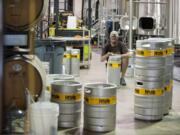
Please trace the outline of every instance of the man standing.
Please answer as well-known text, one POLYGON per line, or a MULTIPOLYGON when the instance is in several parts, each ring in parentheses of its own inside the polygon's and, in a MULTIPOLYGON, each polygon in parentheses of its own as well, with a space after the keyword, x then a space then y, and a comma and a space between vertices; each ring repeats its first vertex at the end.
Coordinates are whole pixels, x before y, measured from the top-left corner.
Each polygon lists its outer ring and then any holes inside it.
POLYGON ((126 86, 125 78, 124 80, 125 75, 128 65, 128 59, 129 55, 128 50, 126 46, 119 42, 119 37, 118 32, 114 31, 112 31, 110 35, 110 42, 103 48, 102 53, 101 60, 102 62, 107 60, 108 61, 109 56, 114 55, 112 54, 117 54, 121 55, 122 59, 122 67, 121 72, 122 72, 120 80, 120 84, 123 86, 126 86))

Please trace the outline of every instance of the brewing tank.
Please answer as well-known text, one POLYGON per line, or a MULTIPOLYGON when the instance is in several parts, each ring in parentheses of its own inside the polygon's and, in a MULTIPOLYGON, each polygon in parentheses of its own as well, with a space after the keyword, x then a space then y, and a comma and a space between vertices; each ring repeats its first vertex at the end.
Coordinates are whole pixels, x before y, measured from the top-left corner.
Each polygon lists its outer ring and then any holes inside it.
POLYGON ((133 3, 135 3, 136 13, 137 11, 136 16, 138 17, 139 23, 138 32, 137 30, 138 35, 142 35, 159 36, 165 36, 167 31, 168 31, 168 4, 169 0, 140 0, 133 3))
POLYGON ((174 38, 175 40, 175 44, 180 44, 180 13, 179 15, 180 11, 180 1, 178 0, 170 0, 170 5, 169 3, 170 8, 169 6, 170 11, 170 15, 169 19, 170 23, 170 31, 169 29, 170 33, 170 37, 174 38))

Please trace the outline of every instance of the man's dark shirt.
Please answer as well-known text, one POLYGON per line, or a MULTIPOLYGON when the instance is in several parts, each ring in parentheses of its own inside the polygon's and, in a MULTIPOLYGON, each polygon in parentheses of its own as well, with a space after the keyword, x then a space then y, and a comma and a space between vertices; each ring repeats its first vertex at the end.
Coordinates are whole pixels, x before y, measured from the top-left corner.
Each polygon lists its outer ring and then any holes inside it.
POLYGON ((119 42, 118 42, 116 46, 111 46, 109 42, 102 50, 102 56, 108 53, 109 52, 117 54, 124 54, 128 52, 128 48, 123 44, 119 42))

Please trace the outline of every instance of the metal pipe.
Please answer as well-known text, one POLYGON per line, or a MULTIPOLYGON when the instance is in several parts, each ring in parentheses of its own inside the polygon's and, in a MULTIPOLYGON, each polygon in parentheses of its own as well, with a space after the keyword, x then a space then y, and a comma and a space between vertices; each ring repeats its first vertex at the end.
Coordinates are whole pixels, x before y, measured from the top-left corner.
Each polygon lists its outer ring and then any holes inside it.
POLYGON ((91 0, 88 0, 88 12, 89 10, 88 15, 88 29, 91 30, 91 21, 92 23, 91 14, 92 11, 91 6, 91 0))
POLYGON ((2 8, 3 10, 2 1, 4 0, 0 0, 0 134, 2 134, 2 129, 3 119, 2 121, 3 115, 3 107, 2 109, 3 103, 2 95, 3 87, 3 41, 2 43, 3 39, 3 12, 2 8))
POLYGON ((84 3, 85 5, 84 0, 82 0, 82 10, 81 15, 81 19, 84 20, 84 10, 85 12, 84 7, 84 3))
POLYGON ((49 27, 52 22, 50 22, 51 14, 51 0, 49 0, 48 11, 48 38, 49 36, 49 27))
POLYGON ((142 4, 140 3, 147 4, 169 4, 166 2, 145 2, 137 1, 133 1, 133 3, 138 3, 142 4))
POLYGON ((54 0, 54 12, 55 16, 54 17, 54 21, 57 23, 55 24, 56 32, 55 30, 56 34, 57 34, 59 26, 59 22, 58 24, 59 20, 59 0, 54 0))
POLYGON ((132 29, 133 25, 132 27, 133 23, 132 25, 133 21, 133 0, 130 0, 129 3, 129 49, 132 50, 133 36, 133 31, 132 29))

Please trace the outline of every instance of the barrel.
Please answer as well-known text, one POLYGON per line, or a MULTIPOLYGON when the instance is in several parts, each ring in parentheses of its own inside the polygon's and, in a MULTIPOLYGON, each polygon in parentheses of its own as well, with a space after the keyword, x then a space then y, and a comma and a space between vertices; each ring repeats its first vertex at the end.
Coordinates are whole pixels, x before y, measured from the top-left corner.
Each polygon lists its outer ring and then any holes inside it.
POLYGON ((6 27, 7 27, 14 30, 20 31, 24 31, 30 29, 33 25, 37 23, 44 14, 48 6, 48 0, 13 0, 15 1, 10 0, 6 0, 5 2, 4 0, 4 6, 5 12, 4 10, 5 16, 5 23, 6 27))
POLYGON ((80 126, 81 114, 82 95, 82 91, 81 89, 82 85, 79 82, 67 80, 63 80, 65 81, 59 81, 52 83, 51 88, 52 86, 51 101, 58 103, 60 108, 60 112, 58 122, 58 127, 68 128, 80 126))
POLYGON ((119 88, 120 84, 120 80, 121 66, 121 56, 119 55, 113 55, 115 56, 110 56, 108 62, 107 69, 107 73, 108 83, 112 83, 117 85, 119 88))
POLYGON ((25 90, 27 87, 35 101, 36 100, 41 96, 43 90, 45 90, 46 84, 45 86, 46 81, 45 70, 43 70, 43 67, 41 61, 34 55, 27 55, 21 56, 17 55, 6 59, 5 64, 5 68, 4 87, 5 91, 4 89, 5 104, 5 108, 9 108, 14 102, 18 108, 23 110, 27 108, 26 103, 27 105, 26 99, 25 90))
POLYGON ((67 50, 68 51, 64 52, 64 55, 63 62, 65 69, 65 74, 70 74, 71 72, 71 50, 67 50))
POLYGON ((108 132, 114 130, 116 125, 116 88, 117 90, 116 85, 112 84, 96 83, 92 84, 89 84, 85 85, 84 90, 84 128, 91 131, 98 132, 108 132))
POLYGON ((72 49, 71 52, 71 75, 75 76, 76 77, 80 75, 80 50, 78 49, 72 49))
POLYGON ((48 74, 46 77, 46 89, 49 91, 51 91, 51 83, 56 82, 54 81, 67 80, 74 80, 74 76, 65 74, 48 74))

